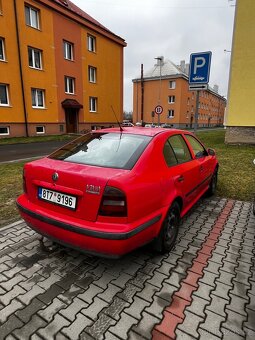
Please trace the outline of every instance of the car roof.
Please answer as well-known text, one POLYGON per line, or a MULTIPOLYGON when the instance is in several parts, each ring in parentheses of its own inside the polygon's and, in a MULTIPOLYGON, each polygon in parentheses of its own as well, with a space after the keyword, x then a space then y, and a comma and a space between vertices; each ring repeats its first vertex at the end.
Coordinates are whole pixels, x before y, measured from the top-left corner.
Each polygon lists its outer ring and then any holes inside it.
MULTIPOLYGON (((122 128, 122 133, 129 134, 134 134, 141 135, 152 136, 152 137, 162 133, 169 133, 169 131, 171 135, 179 133, 186 133, 191 134, 189 131, 185 130, 176 129, 170 128, 172 129, 161 128, 135 127, 137 126, 131 127, 123 127, 122 125, 121 130, 122 128)), ((119 127, 117 128, 108 128, 97 130, 93 130, 93 133, 120 133, 120 129, 119 127)))

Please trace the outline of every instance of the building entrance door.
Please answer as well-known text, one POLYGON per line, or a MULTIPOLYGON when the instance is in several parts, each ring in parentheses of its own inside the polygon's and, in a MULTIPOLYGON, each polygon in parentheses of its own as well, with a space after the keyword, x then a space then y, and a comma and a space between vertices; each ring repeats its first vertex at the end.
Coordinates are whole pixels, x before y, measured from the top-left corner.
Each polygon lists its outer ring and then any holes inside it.
POLYGON ((78 126, 77 117, 78 117, 77 113, 77 109, 70 108, 66 108, 65 110, 66 128, 66 132, 69 133, 77 133, 77 124, 78 126))

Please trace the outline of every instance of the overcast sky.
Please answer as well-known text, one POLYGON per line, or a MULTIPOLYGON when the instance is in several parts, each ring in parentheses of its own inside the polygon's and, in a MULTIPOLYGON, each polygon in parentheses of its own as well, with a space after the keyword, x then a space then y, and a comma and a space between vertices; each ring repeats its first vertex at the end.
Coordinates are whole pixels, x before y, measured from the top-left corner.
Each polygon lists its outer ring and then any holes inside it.
POLYGON ((210 78, 210 85, 218 84, 220 95, 227 96, 229 71, 231 53, 225 51, 231 51, 235 6, 235 0, 71 0, 75 4, 116 34, 125 39, 127 46, 124 50, 124 110, 132 111, 132 79, 140 76, 140 67, 143 62, 145 72, 153 66, 155 62, 154 57, 163 56, 177 64, 182 60, 189 62, 190 54, 195 52, 212 51, 212 56, 210 78))

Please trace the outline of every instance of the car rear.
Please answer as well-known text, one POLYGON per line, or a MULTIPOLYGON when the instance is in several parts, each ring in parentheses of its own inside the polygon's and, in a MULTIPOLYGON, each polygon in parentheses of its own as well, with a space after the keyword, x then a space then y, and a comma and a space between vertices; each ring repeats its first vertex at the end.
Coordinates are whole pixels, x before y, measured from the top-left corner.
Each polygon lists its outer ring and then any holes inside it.
MULTIPOLYGON (((89 134, 78 139, 61 148, 48 157, 25 165, 23 177, 24 185, 24 194, 18 198, 17 203, 21 215, 30 227, 42 234, 60 243, 94 253, 106 255, 121 255, 135 248, 151 236, 140 233, 146 220, 141 219, 137 221, 130 220, 127 194, 132 175, 132 170, 149 143, 153 137, 133 134, 100 132, 89 134)), ((151 223, 156 222, 151 215, 151 223)))

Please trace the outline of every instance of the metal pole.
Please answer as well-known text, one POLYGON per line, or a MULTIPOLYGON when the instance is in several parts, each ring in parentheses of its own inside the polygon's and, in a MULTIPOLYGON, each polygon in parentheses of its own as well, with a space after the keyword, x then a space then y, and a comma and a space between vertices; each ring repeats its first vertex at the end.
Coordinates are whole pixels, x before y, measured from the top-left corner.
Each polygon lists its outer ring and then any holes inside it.
MULTIPOLYGON (((162 66, 162 58, 160 57, 156 57, 158 58, 154 58, 159 61, 160 65, 159 63, 160 77, 159 93, 158 101, 158 105, 162 104, 161 103, 161 91, 162 75, 162 68, 161 70, 162 66)), ((158 114, 158 126, 160 126, 160 114, 158 114)))
POLYGON ((196 132, 198 127, 198 115, 199 111, 198 113, 199 109, 199 92, 201 91, 197 90, 196 93, 197 91, 196 96, 196 102, 195 115, 194 130, 194 132, 196 132))
POLYGON ((29 137, 28 125, 27 112, 25 94, 25 89, 23 73, 21 56, 20 41, 19 31, 18 22, 18 16, 17 9, 16 0, 13 1, 14 7, 15 18, 16 34, 18 49, 18 53, 19 67, 19 71, 21 83, 21 88, 23 105, 24 115, 24 119, 25 127, 26 137, 29 137))
POLYGON ((141 123, 143 127, 144 113, 144 86, 143 71, 143 64, 141 64, 141 123))

